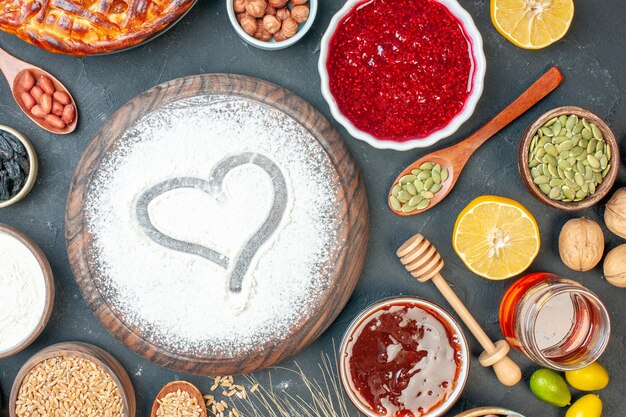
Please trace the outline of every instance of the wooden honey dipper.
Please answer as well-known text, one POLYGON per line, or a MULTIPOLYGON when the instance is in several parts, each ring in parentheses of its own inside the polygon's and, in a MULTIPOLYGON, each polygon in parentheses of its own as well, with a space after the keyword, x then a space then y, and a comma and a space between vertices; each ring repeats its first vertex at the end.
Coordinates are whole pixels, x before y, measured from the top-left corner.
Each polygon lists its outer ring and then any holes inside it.
POLYGON ((432 281, 463 321, 481 345, 485 351, 479 356, 479 363, 484 367, 492 366, 497 377, 504 386, 512 386, 519 382, 522 376, 519 366, 507 356, 511 346, 503 339, 494 344, 439 272, 444 267, 444 262, 435 247, 425 238, 421 234, 417 234, 404 243, 396 252, 402 263, 411 274, 421 282, 432 281))

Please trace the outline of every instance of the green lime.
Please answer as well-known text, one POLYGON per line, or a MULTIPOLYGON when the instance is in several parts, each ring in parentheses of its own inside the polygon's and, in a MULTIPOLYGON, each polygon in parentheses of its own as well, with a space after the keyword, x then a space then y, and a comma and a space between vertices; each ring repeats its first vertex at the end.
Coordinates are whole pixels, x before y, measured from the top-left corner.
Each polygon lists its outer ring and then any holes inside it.
POLYGON ((563 407, 570 404, 571 400, 571 394, 563 377, 558 373, 548 369, 539 369, 533 373, 530 379, 530 389, 536 397, 548 403, 559 407, 563 407))

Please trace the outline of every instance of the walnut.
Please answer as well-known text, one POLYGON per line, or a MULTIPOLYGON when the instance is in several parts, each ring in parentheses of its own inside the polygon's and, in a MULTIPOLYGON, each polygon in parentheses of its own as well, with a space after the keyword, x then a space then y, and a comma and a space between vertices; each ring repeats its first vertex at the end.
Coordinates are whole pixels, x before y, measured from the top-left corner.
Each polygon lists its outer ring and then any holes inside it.
POLYGON ((245 9, 247 13, 251 16, 259 18, 263 17, 267 6, 266 0, 249 0, 245 5, 245 9))
POLYGON ((297 21, 290 17, 286 19, 282 22, 282 26, 281 31, 286 38, 290 38, 294 36, 297 32, 298 28, 298 24, 297 21))
POLYGON ((607 227, 610 231, 623 238, 626 239, 626 187, 617 190, 606 204, 604 216, 604 220, 607 227))
POLYGON ((559 236, 559 252, 562 260, 566 266, 573 270, 580 271, 587 271, 592 269, 601 261, 604 250, 604 238, 602 230, 598 224, 592 220, 581 218, 570 220, 564 225, 559 236))
POLYGON ((277 9, 279 9, 285 7, 288 1, 289 0, 269 0, 269 4, 273 7, 277 9))
POLYGON ((263 19, 263 28, 271 34, 273 34, 277 32, 281 29, 281 21, 277 18, 274 16, 270 15, 266 15, 263 19))
POLYGON ((265 11, 265 15, 276 15, 277 9, 272 6, 268 3, 265 11))
POLYGON ((604 276, 609 283, 617 287, 626 288, 626 244, 622 244, 609 252, 606 257, 603 266, 604 276))
POLYGON ((276 17, 281 21, 291 17, 291 14, 290 9, 289 9, 285 7, 284 8, 278 9, 276 13, 276 17))
POLYGON ((298 6, 294 6, 291 10, 291 16, 298 24, 303 23, 308 19, 309 13, 309 9, 308 5, 296 5, 298 6))
POLYGON ((255 32, 253 36, 257 39, 263 41, 268 41, 272 38, 272 34, 269 33, 263 26, 263 22, 260 18, 258 21, 258 28, 256 32, 255 32))
POLYGON ((248 0, 234 0, 233 3, 235 13, 241 13, 245 12, 245 5, 247 1, 248 0))
POLYGON ((241 26, 246 33, 250 35, 254 35, 258 28, 257 20, 253 17, 249 15, 247 15, 242 17, 240 22, 241 26))

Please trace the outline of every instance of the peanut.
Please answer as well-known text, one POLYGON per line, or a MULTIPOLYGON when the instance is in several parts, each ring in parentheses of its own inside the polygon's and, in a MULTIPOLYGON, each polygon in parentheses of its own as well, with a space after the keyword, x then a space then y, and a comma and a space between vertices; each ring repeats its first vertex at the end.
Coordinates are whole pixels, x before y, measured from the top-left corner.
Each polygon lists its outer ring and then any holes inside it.
POLYGON ((39 78, 39 85, 44 92, 51 95, 55 92, 55 88, 53 83, 50 78, 47 77, 43 75, 39 78))
POLYGON ((35 84, 35 79, 31 72, 27 70, 25 70, 19 81, 19 85, 25 90, 29 91, 35 84))
POLYGON ((62 119, 65 123, 69 124, 70 123, 74 120, 75 116, 75 109, 73 105, 69 104, 64 107, 62 114, 62 119))
POLYGON ((56 129, 61 129, 65 128, 66 124, 62 119, 57 116, 53 114, 47 114, 45 117, 46 122, 50 124, 53 127, 58 128, 56 129))
POLYGON ((20 95, 23 104, 29 111, 35 104, 36 106, 36 101, 32 95, 28 92, 22 92, 20 95))
POLYGON ((52 107, 52 99, 51 95, 45 93, 42 97, 40 104, 41 109, 46 113, 46 114, 51 112, 52 107))
POLYGON ((53 97, 54 99, 63 105, 71 104, 70 103, 71 100, 68 94, 62 91, 58 90, 54 92, 53 97))
POLYGON ((48 114, 42 110, 40 106, 41 105, 36 104, 38 105, 33 106, 30 110, 31 113, 34 117, 42 119, 48 114))
POLYGON ((64 107, 63 104, 55 100, 52 104, 52 108, 51 112, 56 115, 60 117, 62 116, 63 111, 64 107))
POLYGON ((40 102, 42 97, 44 93, 42 89, 38 86, 34 86, 30 91, 30 93, 36 101, 38 103, 40 102))

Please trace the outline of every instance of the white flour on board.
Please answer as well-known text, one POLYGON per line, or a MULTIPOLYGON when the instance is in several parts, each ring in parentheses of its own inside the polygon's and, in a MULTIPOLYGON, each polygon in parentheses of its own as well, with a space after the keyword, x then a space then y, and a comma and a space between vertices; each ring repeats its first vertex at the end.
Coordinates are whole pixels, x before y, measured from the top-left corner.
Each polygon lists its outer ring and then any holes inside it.
MULTIPOLYGON (((254 350, 264 343, 288 337, 289 330, 304 323, 310 316, 310 307, 319 304, 335 267, 333 255, 345 244, 338 236, 338 198, 341 186, 327 153, 303 126, 274 108, 241 98, 212 96, 182 100, 149 114, 124 133, 117 148, 109 153, 90 183, 86 203, 86 225, 93 238, 89 253, 90 266, 95 269, 96 285, 118 317, 128 326, 139 330, 144 338, 170 351, 186 355, 207 354, 241 355, 254 350), (253 152, 271 159, 283 174, 287 188, 287 205, 277 229, 255 254, 245 275, 241 293, 229 291, 227 273, 222 267, 197 255, 169 249, 150 239, 138 225, 135 210, 137 197, 155 184, 177 177, 191 177, 209 180, 214 167, 226 158, 243 152, 253 152)), ((149 217, 155 228, 171 238, 208 247, 230 258, 234 258, 267 217, 276 197, 269 174, 256 165, 246 164, 230 170, 224 178, 222 188, 225 198, 218 202, 212 195, 193 188, 177 188, 155 197, 148 206, 149 217)))

